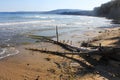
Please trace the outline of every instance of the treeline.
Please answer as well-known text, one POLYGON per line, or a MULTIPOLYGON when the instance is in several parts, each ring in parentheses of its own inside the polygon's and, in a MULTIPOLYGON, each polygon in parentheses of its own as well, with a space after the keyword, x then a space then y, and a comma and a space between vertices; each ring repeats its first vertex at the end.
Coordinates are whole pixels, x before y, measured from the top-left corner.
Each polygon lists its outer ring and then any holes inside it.
POLYGON ((110 2, 103 4, 99 7, 96 7, 94 10, 94 11, 96 14, 96 16, 100 16, 114 19, 120 20, 120 0, 111 0, 110 2))
POLYGON ((68 15, 82 15, 93 16, 94 15, 93 11, 78 11, 74 12, 63 12, 59 14, 68 15))
POLYGON ((95 12, 86 10, 72 9, 58 9, 56 10, 55 10, 44 12, 46 14, 55 14, 68 15, 82 15, 93 16, 95 14, 93 13, 95 12))

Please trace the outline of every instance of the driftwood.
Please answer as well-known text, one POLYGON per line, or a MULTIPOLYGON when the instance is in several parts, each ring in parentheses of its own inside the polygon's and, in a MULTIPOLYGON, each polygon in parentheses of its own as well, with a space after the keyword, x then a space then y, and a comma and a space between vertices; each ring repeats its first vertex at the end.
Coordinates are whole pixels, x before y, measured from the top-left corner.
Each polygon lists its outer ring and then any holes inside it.
MULTIPOLYGON (((43 50, 29 48, 26 48, 27 50, 36 51, 43 53, 57 55, 58 56, 67 57, 64 55, 78 55, 86 60, 91 63, 95 63, 96 65, 97 61, 103 60, 106 61, 104 62, 109 61, 109 64, 119 67, 117 66, 120 66, 120 54, 117 54, 117 53, 113 55, 112 51, 114 50, 115 52, 120 50, 119 48, 115 49, 113 49, 105 51, 102 52, 98 50, 94 51, 90 51, 86 53, 77 52, 69 53, 71 52, 67 53, 69 52, 66 53, 58 52, 43 50)), ((69 59, 73 59, 71 58, 73 57, 69 58, 69 59)))
POLYGON ((26 50, 37 51, 44 53, 46 53, 58 55, 80 55, 81 56, 89 54, 88 53, 84 53, 74 52, 69 52, 65 53, 61 52, 57 52, 53 51, 43 50, 30 48, 26 48, 26 50))
POLYGON ((80 52, 81 50, 81 49, 70 45, 66 44, 53 40, 48 37, 40 36, 33 35, 29 35, 31 38, 41 40, 41 39, 47 42, 53 43, 58 45, 65 49, 70 51, 73 52, 80 52))
MULTIPOLYGON (((85 43, 86 44, 82 44, 87 46, 93 48, 97 49, 96 50, 90 49, 92 50, 86 50, 88 49, 85 50, 81 48, 76 47, 66 44, 56 41, 46 37, 42 36, 37 36, 31 35, 31 38, 38 39, 38 40, 43 39, 48 42, 56 44, 67 50, 71 51, 73 53, 67 53, 55 52, 51 52, 55 54, 61 54, 59 55, 63 54, 78 55, 86 55, 86 54, 90 56, 95 55, 103 56, 101 57, 109 60, 110 59, 117 61, 120 61, 120 48, 113 47, 109 47, 97 46, 90 45, 85 43), (83 53, 85 54, 82 54, 83 53)), ((27 49, 30 50, 43 52, 47 53, 45 52, 49 52, 51 51, 47 51, 35 49, 27 49)))

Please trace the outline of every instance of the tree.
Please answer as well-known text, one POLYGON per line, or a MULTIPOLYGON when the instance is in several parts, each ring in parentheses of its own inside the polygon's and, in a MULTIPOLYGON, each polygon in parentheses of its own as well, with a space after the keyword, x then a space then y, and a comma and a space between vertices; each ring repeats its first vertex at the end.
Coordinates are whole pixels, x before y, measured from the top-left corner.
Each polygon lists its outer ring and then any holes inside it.
POLYGON ((103 4, 99 7, 95 8, 94 10, 98 16, 102 16, 110 18, 119 19, 120 19, 120 0, 111 0, 110 2, 103 4))

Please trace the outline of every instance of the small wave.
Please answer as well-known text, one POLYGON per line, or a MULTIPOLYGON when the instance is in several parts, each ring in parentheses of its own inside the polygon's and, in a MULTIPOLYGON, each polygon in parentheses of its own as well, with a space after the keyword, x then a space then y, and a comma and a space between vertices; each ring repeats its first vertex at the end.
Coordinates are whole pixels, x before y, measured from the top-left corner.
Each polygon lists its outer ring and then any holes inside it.
POLYGON ((47 19, 49 17, 38 16, 40 15, 36 15, 34 16, 25 16, 22 18, 38 18, 43 19, 47 19))
POLYGON ((43 23, 48 23, 56 21, 54 20, 42 20, 38 21, 34 21, 22 22, 18 22, 6 23, 0 23, 0 25, 12 25, 25 24, 30 24, 43 23))
POLYGON ((10 49, 5 48, 1 50, 3 51, 0 53, 0 59, 1 59, 11 56, 15 55, 19 53, 19 50, 17 50, 14 48, 8 48, 10 49))
POLYGON ((8 49, 5 48, 1 50, 3 51, 0 52, 0 55, 3 55, 6 51, 8 49))
POLYGON ((9 39, 5 40, 5 42, 7 42, 11 40, 12 39, 9 39))
POLYGON ((72 24, 77 25, 90 25, 91 22, 75 22, 72 24))

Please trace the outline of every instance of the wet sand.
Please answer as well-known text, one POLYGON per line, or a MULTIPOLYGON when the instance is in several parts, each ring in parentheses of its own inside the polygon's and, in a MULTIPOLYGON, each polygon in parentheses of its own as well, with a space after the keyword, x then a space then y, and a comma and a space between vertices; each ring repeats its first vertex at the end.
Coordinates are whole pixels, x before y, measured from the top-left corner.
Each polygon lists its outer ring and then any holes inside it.
MULTIPOLYGON (((90 68, 86 66, 80 64, 75 61, 73 59, 77 60, 78 60, 83 63, 90 65, 88 66, 93 66, 93 65, 93 64, 87 62, 86 60, 79 56, 74 56, 68 55, 66 56, 74 58, 72 59, 68 59, 67 57, 62 57, 50 54, 43 53, 27 50, 25 49, 28 48, 32 48, 46 50, 62 52, 70 52, 66 50, 57 45, 51 43, 43 42, 36 42, 38 43, 24 45, 16 46, 15 48, 20 51, 20 53, 16 55, 5 58, 0 60, 0 79, 3 80, 114 80, 119 80, 120 78, 120 73, 119 73, 120 69, 115 67, 115 70, 113 65, 94 65, 94 68, 90 68), (118 75, 119 76, 115 76, 115 73, 119 74, 118 75)), ((104 46, 115 46, 120 47, 120 29, 118 28, 113 28, 109 29, 106 29, 106 31, 99 34, 100 35, 94 38, 98 40, 91 43, 97 46, 99 42, 100 43, 104 46)), ((86 35, 89 34, 88 36, 90 36, 89 32, 88 34, 87 32, 86 35)))

